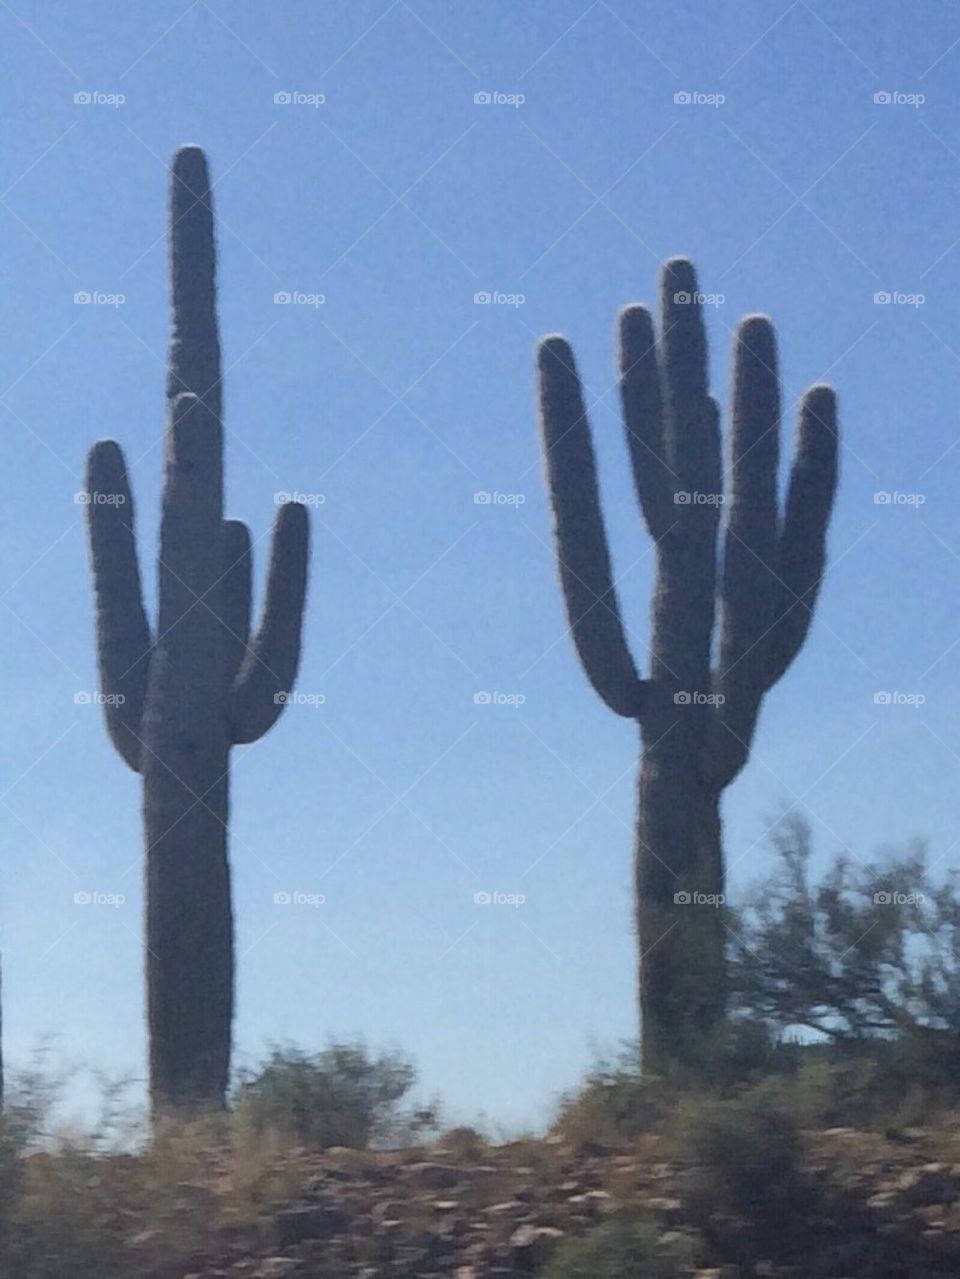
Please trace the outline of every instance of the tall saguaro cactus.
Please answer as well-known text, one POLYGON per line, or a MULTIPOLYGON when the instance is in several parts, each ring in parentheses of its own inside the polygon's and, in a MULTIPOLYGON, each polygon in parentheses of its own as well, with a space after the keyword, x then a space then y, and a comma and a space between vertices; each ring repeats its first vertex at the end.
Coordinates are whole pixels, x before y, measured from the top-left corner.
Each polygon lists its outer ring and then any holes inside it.
POLYGON ((796 450, 782 513, 778 503, 780 391, 774 330, 763 315, 743 319, 735 339, 729 462, 724 475, 717 403, 708 394, 706 337, 693 264, 675 258, 662 271, 660 336, 647 309, 630 305, 620 316, 620 387, 627 442, 638 502, 657 551, 649 677, 638 675, 621 615, 601 509, 591 434, 572 350, 558 335, 543 340, 538 355, 542 435, 561 581, 573 639, 589 681, 614 713, 639 721, 642 741, 636 857, 636 911, 640 952, 640 1009, 644 1068, 661 1071, 672 1062, 694 1062, 724 1016, 724 924, 714 901, 724 893, 719 797, 748 759, 762 698, 791 664, 807 635, 824 568, 826 533, 836 488, 838 440, 834 392, 821 384, 807 391, 801 403, 796 450))
POLYGON ((229 752, 232 745, 257 740, 277 719, 297 671, 308 559, 308 521, 303 505, 283 505, 276 518, 265 601, 258 631, 251 637, 251 540, 245 524, 223 518, 223 443, 220 352, 215 306, 215 253, 212 200, 206 159, 199 147, 185 147, 175 154, 172 174, 170 233, 173 324, 167 393, 168 417, 155 628, 149 624, 141 593, 130 485, 123 453, 114 441, 97 442, 88 457, 89 531, 97 607, 100 677, 109 734, 122 758, 143 777, 146 850, 146 965, 151 1099, 154 1109, 223 1105, 229 1075, 234 979, 233 926, 227 841, 229 752))

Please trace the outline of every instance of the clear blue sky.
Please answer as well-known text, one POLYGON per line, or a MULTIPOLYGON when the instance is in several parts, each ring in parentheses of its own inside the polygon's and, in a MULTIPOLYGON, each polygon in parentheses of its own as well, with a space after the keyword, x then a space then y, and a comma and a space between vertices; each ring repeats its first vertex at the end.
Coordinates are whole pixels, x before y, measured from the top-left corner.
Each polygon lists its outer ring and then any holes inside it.
POLYGON ((575 662, 555 578, 533 412, 532 359, 536 336, 559 329, 573 341, 590 394, 622 599, 642 662, 653 559, 632 496, 617 411, 612 333, 619 306, 654 297, 659 260, 681 252, 696 258, 703 290, 726 297, 708 316, 715 390, 725 398, 731 329, 745 311, 774 316, 789 391, 826 378, 839 388, 845 444, 829 577, 806 649, 766 702, 752 762, 725 797, 726 841, 734 891, 768 866, 764 830, 783 805, 798 803, 825 857, 845 845, 860 855, 922 834, 943 867, 960 861, 960 431, 959 14, 939 3, 628 3, 402 0, 104 3, 16 0, 0 9, 8 72, 0 92, 7 128, 2 174, 7 316, 2 347, 3 856, 0 892, 7 1054, 21 1060, 44 1031, 59 1030, 64 1052, 114 1070, 143 1071, 139 782, 109 746, 98 709, 73 700, 97 685, 82 507, 75 505, 86 447, 99 436, 120 439, 132 464, 144 574, 152 592, 158 512, 167 313, 165 228, 168 157, 184 141, 206 147, 217 183, 229 512, 265 536, 277 489, 320 493, 300 689, 326 702, 291 707, 263 742, 234 752, 233 857, 239 952, 237 1055, 249 1061, 273 1038, 313 1045, 355 1033, 408 1050, 457 1117, 537 1124, 592 1055, 635 1031, 630 882, 636 731, 597 701, 575 662), (323 907, 274 905, 275 891, 323 893, 323 907), (525 894, 523 907, 473 905, 482 890, 525 894), (325 294, 322 307, 274 305, 275 291, 325 294), (74 905, 76 891, 126 895, 122 907, 74 905), (875 705, 877 690, 924 694, 924 705, 875 705), (478 690, 523 694, 523 706, 473 704, 478 690), (523 305, 474 305, 476 291, 524 294, 523 305), (122 306, 74 304, 82 291, 125 294, 122 306), (475 505, 477 490, 523 495, 523 504, 475 505), (525 95, 522 105, 475 105, 476 92, 525 95), (926 295, 922 305, 873 303, 876 291, 926 295), (879 490, 924 495, 924 503, 875 504, 879 490), (683 91, 726 97, 719 106, 673 101, 683 91), (926 96, 922 104, 874 102, 881 92, 926 96), (274 104, 279 92, 327 100, 274 104), (74 104, 79 92, 126 99, 74 104))

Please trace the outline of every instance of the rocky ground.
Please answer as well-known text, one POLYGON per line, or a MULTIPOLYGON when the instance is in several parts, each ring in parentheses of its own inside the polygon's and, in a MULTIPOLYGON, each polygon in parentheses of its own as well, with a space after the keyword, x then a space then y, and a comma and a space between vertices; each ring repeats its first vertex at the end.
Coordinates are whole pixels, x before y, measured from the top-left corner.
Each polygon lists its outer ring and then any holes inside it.
MULTIPOLYGON (((764 1255, 764 1236, 747 1219, 712 1217, 697 1170, 665 1163, 656 1135, 613 1150, 590 1142, 577 1147, 553 1138, 471 1148, 440 1146, 397 1152, 363 1152, 335 1148, 322 1154, 297 1153, 299 1190, 286 1208, 269 1210, 256 1228, 219 1226, 205 1250, 177 1272, 178 1279, 402 1279, 431 1276, 477 1279, 538 1274, 561 1239, 582 1234, 620 1210, 644 1210, 655 1215, 666 1233, 698 1229, 713 1267, 691 1271, 701 1279, 739 1279, 742 1275, 805 1279, 813 1274, 862 1279, 929 1279, 960 1275, 960 1137, 924 1129, 906 1130, 891 1138, 846 1128, 808 1134, 810 1180, 821 1193, 815 1206, 799 1220, 785 1221, 773 1248, 777 1262, 764 1255)), ((156 1239, 134 1237, 130 1243, 131 1274, 154 1273, 146 1257, 155 1251, 156 1239), (138 1270, 138 1249, 146 1264, 138 1270)))

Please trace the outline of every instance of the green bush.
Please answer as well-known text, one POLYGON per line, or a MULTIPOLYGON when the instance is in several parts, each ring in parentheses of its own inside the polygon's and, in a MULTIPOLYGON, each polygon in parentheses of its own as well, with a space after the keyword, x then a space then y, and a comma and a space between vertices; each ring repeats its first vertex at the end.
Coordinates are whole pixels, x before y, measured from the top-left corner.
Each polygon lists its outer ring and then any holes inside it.
POLYGON ((581 1086, 562 1096, 553 1128, 554 1132, 568 1141, 580 1143, 589 1141, 612 1145, 651 1130, 662 1116, 670 1091, 661 1080, 641 1074, 637 1049, 626 1048, 616 1060, 599 1059, 590 1070, 581 1086))
POLYGON ((241 1079, 234 1100, 237 1119, 259 1129, 271 1129, 288 1133, 303 1144, 319 1147, 346 1146, 358 1149, 398 1142, 434 1125, 432 1110, 406 1110, 401 1104, 417 1081, 413 1064, 397 1052, 371 1056, 361 1043, 335 1044, 314 1055, 292 1046, 274 1047, 262 1069, 241 1079))
POLYGON ((667 1155, 687 1169, 685 1176, 686 1196, 695 1221, 706 1226, 719 1215, 744 1220, 753 1227, 757 1241, 772 1255, 782 1255, 804 1231, 817 1202, 817 1188, 803 1169, 804 1143, 797 1117, 784 1096, 782 1081, 774 1079, 729 1098, 687 1096, 678 1107, 668 1132, 667 1155))
POLYGON ((678 1232, 665 1233, 650 1219, 624 1216, 611 1219, 595 1227, 582 1237, 565 1241, 556 1250, 541 1273, 543 1279, 675 1279, 688 1274, 696 1263, 699 1246, 695 1238, 678 1232))

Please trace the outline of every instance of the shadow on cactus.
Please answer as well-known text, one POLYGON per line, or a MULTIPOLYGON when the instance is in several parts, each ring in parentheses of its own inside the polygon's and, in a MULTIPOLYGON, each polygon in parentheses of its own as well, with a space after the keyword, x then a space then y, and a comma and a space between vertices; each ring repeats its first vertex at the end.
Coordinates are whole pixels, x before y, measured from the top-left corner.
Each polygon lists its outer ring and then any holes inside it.
POLYGON ((649 678, 640 678, 622 621, 601 509, 591 432, 571 348, 560 336, 545 338, 538 356, 542 434, 561 582, 573 639, 589 681, 613 712, 639 722, 642 740, 636 858, 642 1048, 645 1069, 663 1071, 677 1061, 693 1063, 723 1020, 726 998, 723 864, 719 801, 749 756, 762 698, 790 666, 808 634, 825 562, 825 538, 836 487, 838 440, 834 391, 814 386, 801 401, 797 445, 782 513, 778 501, 780 390, 774 329, 766 316, 747 317, 735 338, 729 462, 723 467, 717 402, 708 393, 706 339, 696 275, 690 262, 675 258, 663 271, 659 339, 650 313, 642 306, 626 307, 620 318, 620 387, 628 448, 638 502, 656 548, 658 568, 653 607, 649 678))
POLYGON ((89 453, 87 476, 89 533, 96 595, 100 677, 109 734, 121 757, 143 777, 146 850, 146 957, 151 1102, 155 1112, 170 1106, 222 1106, 229 1076, 234 979, 234 943, 227 842, 229 754, 231 745, 254 742, 275 723, 298 668, 308 560, 308 520, 303 505, 284 505, 276 518, 264 608, 256 633, 251 635, 251 538, 245 524, 223 518, 223 443, 220 350, 216 316, 214 219, 207 161, 199 147, 184 147, 174 157, 171 188, 170 241, 173 324, 167 392, 168 418, 158 573, 158 614, 155 629, 148 622, 142 597, 134 530, 134 513, 126 462, 116 442, 100 441, 89 453))

